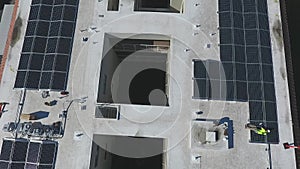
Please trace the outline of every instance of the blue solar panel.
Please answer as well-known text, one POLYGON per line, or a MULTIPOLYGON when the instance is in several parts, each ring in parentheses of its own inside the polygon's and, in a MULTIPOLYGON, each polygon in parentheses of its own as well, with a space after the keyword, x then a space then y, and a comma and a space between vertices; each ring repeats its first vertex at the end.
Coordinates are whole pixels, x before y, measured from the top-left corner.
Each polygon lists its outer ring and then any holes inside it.
POLYGON ((276 102, 276 98, 275 94, 274 83, 264 83, 264 97, 265 101, 276 102))
POLYGON ((244 46, 237 46, 233 47, 235 48, 235 56, 234 61, 236 62, 245 63, 246 56, 245 55, 245 50, 244 46))
POLYGON ((274 82, 274 78, 273 67, 272 65, 262 65, 263 79, 263 81, 268 82, 274 82))
POLYGON ((254 100, 258 101, 263 99, 262 92, 262 86, 261 82, 248 82, 248 88, 249 96, 249 100, 254 100))
POLYGON ((250 13, 248 14, 244 14, 244 16, 245 20, 244 18, 245 24, 245 29, 257 29, 258 27, 257 19, 257 15, 255 14, 250 13))
POLYGON ((221 61, 230 61, 230 63, 233 59, 232 45, 220 45, 220 53, 221 61))
POLYGON ((220 18, 220 26, 221 28, 228 27, 232 27, 232 23, 231 14, 233 13, 227 12, 223 12, 225 13, 221 13, 223 14, 219 16, 220 18))
POLYGON ((222 63, 223 69, 225 72, 226 80, 233 80, 234 78, 233 74, 234 76, 234 70, 233 63, 222 63))
POLYGON ((233 13, 233 22, 234 22, 233 26, 236 28, 238 28, 243 29, 244 25, 243 20, 243 15, 240 13, 233 13))
POLYGON ((234 29, 234 33, 233 31, 234 35, 234 44, 239 45, 244 45, 245 44, 244 31, 240 29, 234 29))
POLYGON ((260 63, 259 51, 257 47, 246 47, 246 51, 247 63, 260 63))
POLYGON ((232 0, 235 2, 233 3, 232 4, 232 10, 236 12, 242 12, 243 8, 242 4, 242 0, 232 0))
POLYGON ((262 63, 267 64, 272 64, 272 59, 271 48, 269 47, 262 47, 260 48, 261 54, 261 59, 262 63))
POLYGON ((260 34, 260 44, 263 46, 270 46, 270 35, 269 31, 260 30, 259 32, 260 34))
POLYGON ((66 80, 69 67, 70 58, 72 49, 73 37, 75 29, 78 4, 78 0, 45 0, 37 1, 33 0, 29 16, 29 20, 27 26, 26 34, 23 45, 19 67, 15 84, 15 88, 24 88, 37 89, 41 88, 45 89, 48 87, 54 90, 64 90, 66 87, 66 80), (55 62, 55 56, 61 56, 55 62), (50 73, 48 72, 58 71, 60 72, 50 73), (19 71, 21 70, 27 71, 28 72, 19 71), (41 5, 36 5, 38 3, 41 5))
POLYGON ((274 82, 274 77, 272 61, 271 42, 269 27, 267 0, 219 0, 220 41, 220 58, 222 62, 222 67, 226 76, 226 89, 227 95, 226 100, 243 101, 249 101, 250 122, 256 124, 263 123, 263 125, 273 126, 274 128, 270 135, 264 136, 251 132, 251 142, 260 143, 278 143, 279 139, 277 122, 276 101, 274 82), (225 26, 229 29, 224 29, 225 26))
POLYGON ((220 30, 220 35, 221 33, 220 39, 220 43, 223 44, 232 44, 232 31, 231 29, 223 28, 221 29, 220 30))
POLYGON ((251 120, 263 120, 264 118, 263 106, 263 102, 259 101, 249 101, 249 105, 250 117, 251 120))
POLYGON ((243 0, 244 7, 244 11, 245 13, 250 12, 256 12, 256 0, 243 0))
POLYGON ((257 0, 257 8, 259 13, 268 14, 268 11, 267 0, 257 0))
MULTIPOLYGON (((241 81, 245 81, 247 80, 246 77, 247 79, 246 70, 245 64, 241 63, 235 63, 236 71, 236 80, 241 81)), ((244 89, 247 90, 247 89, 248 88, 244 89)))
POLYGON ((219 0, 219 11, 221 12, 226 11, 230 11, 231 9, 231 0, 219 0))
POLYGON ((245 33, 246 45, 256 45, 257 47, 258 43, 258 34, 257 30, 245 30, 245 33))
POLYGON ((260 29, 269 30, 269 25, 268 16, 267 15, 263 15, 259 14, 258 16, 259 26, 260 29))
POLYGON ((261 77, 262 76, 261 72, 261 68, 260 64, 247 64, 247 80, 249 81, 256 82, 260 82, 262 80, 261 77))

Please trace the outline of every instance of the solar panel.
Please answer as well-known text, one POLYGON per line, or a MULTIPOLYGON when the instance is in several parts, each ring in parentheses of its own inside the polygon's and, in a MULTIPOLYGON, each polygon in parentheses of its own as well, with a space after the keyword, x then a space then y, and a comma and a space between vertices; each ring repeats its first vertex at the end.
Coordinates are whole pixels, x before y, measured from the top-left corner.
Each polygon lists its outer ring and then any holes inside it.
POLYGON ((233 31, 234 37, 234 44, 239 45, 244 45, 245 43, 244 33, 243 30, 239 29, 234 29, 234 33, 233 31))
POLYGON ((268 14, 267 9, 268 9, 267 4, 267 0, 257 0, 257 8, 259 13, 268 14))
POLYGON ((278 122, 277 121, 277 114, 276 109, 277 111, 276 104, 275 102, 265 102, 266 119, 268 121, 278 122))
POLYGON ((243 7, 242 4, 242 0, 234 0, 234 3, 232 3, 232 10, 236 12, 242 12, 243 7))
POLYGON ((232 26, 232 22, 231 15, 233 13, 228 12, 224 12, 224 14, 223 12, 221 16, 220 14, 220 27, 224 28, 226 27, 230 27, 232 26))
POLYGON ((226 81, 226 100, 231 101, 235 101, 235 96, 234 87, 235 85, 233 81, 226 81))
POLYGON ((235 51, 235 56, 234 60, 235 62, 239 62, 244 63, 246 58, 245 54, 245 50, 244 46, 236 46, 234 47, 235 51))
POLYGON ((53 166, 51 165, 39 165, 39 168, 37 169, 53 169, 53 166))
POLYGON ((263 120, 264 116, 263 107, 263 102, 259 101, 249 101, 249 105, 250 117, 251 120, 263 120))
POLYGON ((50 143, 45 143, 41 144, 41 153, 39 163, 42 164, 52 165, 54 163, 56 156, 56 144, 50 143))
MULTIPOLYGON (((241 81, 246 81, 246 69, 245 64, 241 63, 235 63, 236 69, 236 80, 241 81)), ((247 89, 248 88, 244 89, 247 90, 247 89)))
POLYGON ((239 101, 248 101, 247 87, 247 83, 245 82, 236 81, 236 100, 239 101))
POLYGON ((16 88, 24 88, 25 87, 26 73, 28 72, 24 71, 18 71, 16 76, 15 87, 16 88))
POLYGON ((258 35, 257 30, 245 30, 245 33, 246 45, 258 45, 258 35))
POLYGON ((38 36, 48 36, 49 26, 50 26, 50 22, 44 21, 39 21, 41 22, 37 22, 37 26, 35 31, 35 35, 38 36))
MULTIPOLYGON (((15 141, 12 157, 12 161, 16 161, 25 162, 26 154, 27 154, 28 142, 24 141, 17 141, 16 143, 15 141)), ((24 168, 24 163, 23 166, 24 168)))
POLYGON ((247 63, 260 63, 259 52, 257 47, 246 47, 246 57, 247 63))
POLYGON ((25 140, 13 140, 15 141, 7 140, 3 140, 2 148, 0 158, 0 168, 3 169, 24 169, 24 167, 27 169, 39 169, 43 168, 47 169, 49 168, 54 169, 56 157, 57 149, 57 142, 53 142, 49 141, 40 143, 38 142, 28 142, 25 140), (10 152, 13 151, 12 153, 10 152))
POLYGON ((24 36, 33 36, 35 32, 36 26, 37 28, 37 23, 39 22, 36 21, 29 21, 27 27, 26 35, 24 36))
POLYGON ((276 98, 275 93, 274 84, 272 83, 265 83, 263 84, 264 88, 264 97, 265 101, 276 102, 276 98))
POLYGON ((267 135, 267 142, 270 143, 278 144, 279 143, 278 130, 278 123, 276 122, 266 122, 266 127, 269 128, 271 132, 267 135))
POLYGON ((233 77, 234 70, 233 67, 233 63, 222 63, 223 69, 225 72, 226 80, 233 80, 234 75, 233 77))
POLYGON ((32 1, 32 4, 23 45, 19 67, 15 83, 15 88, 42 89, 64 90, 66 86, 72 48, 73 38, 75 29, 78 6, 78 0, 67 0, 69 1, 61 0, 43 0, 39 1, 32 1), (42 5, 35 5, 40 4, 42 5))
POLYGON ((274 82, 274 78, 273 67, 272 65, 262 65, 263 79, 265 82, 274 82))
POLYGON ((230 61, 230 63, 233 59, 232 45, 220 45, 220 53, 221 51, 220 55, 221 61, 230 61))
POLYGON ((3 169, 9 169, 8 166, 9 168, 9 163, 8 162, 4 162, 0 161, 0 168, 3 169))
POLYGON ((0 160, 4 160, 8 161, 10 158, 11 150, 13 146, 13 142, 9 140, 4 140, 2 146, 0 157, 0 160))
POLYGON ((38 166, 36 164, 32 164, 26 163, 26 164, 25 168, 28 169, 38 169, 38 166))
POLYGON ((223 44, 232 44, 232 30, 230 29, 225 28, 221 28, 220 30, 220 34, 222 34, 222 36, 220 36, 220 43, 223 44))
POLYGON ((260 82, 261 80, 261 71, 260 64, 247 64, 247 80, 249 81, 256 82, 260 82))
POLYGON ((252 12, 256 12, 256 0, 243 0, 244 7, 244 11, 245 13, 252 12))
POLYGON ((249 82, 248 85, 249 96, 249 100, 254 100, 259 101, 257 100, 262 100, 262 85, 259 81, 258 83, 256 82, 249 82))
POLYGON ((221 12, 226 11, 230 11, 231 9, 230 5, 231 7, 231 0, 219 0, 219 11, 221 12))
POLYGON ((27 162, 36 163, 38 162, 39 153, 40 147, 40 143, 30 142, 28 151, 27 156, 27 162))
POLYGON ((234 25, 232 25, 236 28, 240 28, 241 30, 244 26, 243 21, 243 15, 240 13, 233 13, 233 19, 234 25))
POLYGON ((25 165, 25 163, 11 163, 10 165, 10 169, 23 169, 25 165))
POLYGON ((226 77, 226 91, 227 95, 226 100, 243 101, 249 101, 250 122, 256 124, 262 123, 265 125, 274 126, 275 129, 272 131, 270 136, 261 136, 251 131, 251 142, 260 143, 278 143, 279 139, 277 122, 276 101, 274 82, 274 75, 272 61, 271 42, 268 17, 267 0, 219 0, 219 14, 220 36, 220 57, 222 64, 226 77))
POLYGON ((259 32, 260 34, 260 44, 263 46, 270 46, 270 36, 269 31, 260 30, 259 32))
POLYGON ((41 20, 50 20, 51 15, 52 11, 52 7, 51 6, 41 5, 40 7, 40 11, 42 12, 39 12, 39 16, 38 19, 41 20))
POLYGON ((258 15, 258 19, 259 23, 258 21, 259 27, 260 29, 269 30, 269 25, 268 16, 266 15, 262 15, 260 14, 258 15))
POLYGON ((245 24, 245 29, 254 29, 258 28, 257 23, 257 19, 256 14, 249 13, 251 14, 244 14, 244 16, 245 20, 244 18, 245 24))
POLYGON ((261 47, 260 49, 261 53, 261 57, 262 63, 267 64, 272 64, 272 59, 271 48, 267 47, 261 47))

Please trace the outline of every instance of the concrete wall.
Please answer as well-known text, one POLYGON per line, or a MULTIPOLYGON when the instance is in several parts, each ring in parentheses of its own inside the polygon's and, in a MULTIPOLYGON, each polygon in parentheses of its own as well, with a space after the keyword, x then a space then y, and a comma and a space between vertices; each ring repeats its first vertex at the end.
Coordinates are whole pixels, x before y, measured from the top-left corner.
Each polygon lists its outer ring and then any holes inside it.
POLYGON ((112 102, 111 89, 111 80, 114 74, 114 72, 117 67, 121 61, 117 56, 115 52, 112 49, 115 43, 114 40, 110 39, 109 36, 106 36, 104 42, 104 56, 102 57, 101 68, 100 78, 98 90, 98 97, 97 102, 106 103, 110 103, 112 102))

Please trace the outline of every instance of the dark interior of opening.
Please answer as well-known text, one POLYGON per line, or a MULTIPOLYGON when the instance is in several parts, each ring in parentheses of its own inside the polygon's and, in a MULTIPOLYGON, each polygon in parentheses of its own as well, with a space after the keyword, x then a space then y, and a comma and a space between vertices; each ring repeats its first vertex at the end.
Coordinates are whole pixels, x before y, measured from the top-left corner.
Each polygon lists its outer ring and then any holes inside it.
POLYGON ((146 0, 135 0, 135 5, 134 10, 137 11, 160 12, 169 12, 178 13, 181 12, 177 10, 171 6, 170 5, 170 0, 150 0, 152 1, 146 0))
POLYGON ((108 4, 107 9, 109 11, 118 11, 119 9, 119 0, 108 0, 108 4))
POLYGON ((113 40, 105 42, 105 46, 111 43, 112 47, 108 49, 105 55, 102 59, 97 103, 112 103, 135 104, 147 105, 168 106, 168 101, 166 87, 167 86, 166 69, 167 53, 169 46, 169 40, 157 40, 135 39, 124 39, 116 43, 112 43, 113 40))
POLYGON ((116 136, 94 135, 91 154, 90 165, 90 169, 163 169, 163 139, 155 138, 142 138, 136 137, 116 136), (152 149, 158 150, 157 152, 150 150, 152 149), (139 156, 140 152, 143 152, 143 155, 139 156), (124 147, 124 150, 121 149, 124 147))

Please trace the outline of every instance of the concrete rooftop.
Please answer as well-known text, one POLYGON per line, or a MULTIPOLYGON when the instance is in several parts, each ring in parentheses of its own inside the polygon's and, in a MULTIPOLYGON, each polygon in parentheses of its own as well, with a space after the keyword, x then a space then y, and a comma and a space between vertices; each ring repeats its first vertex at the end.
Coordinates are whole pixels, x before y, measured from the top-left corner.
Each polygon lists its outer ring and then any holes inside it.
MULTIPOLYGON (((230 169, 235 168, 254 169, 252 168, 263 169, 270 168, 270 161, 273 169, 291 169, 296 168, 294 150, 283 150, 282 143, 293 141, 291 116, 289 104, 289 97, 282 35, 281 31, 277 32, 272 29, 280 18, 280 10, 278 1, 268 0, 269 17, 273 56, 275 82, 278 116, 280 143, 273 145, 249 143, 251 133, 243 127, 249 121, 249 110, 247 102, 206 101, 192 99, 193 93, 193 72, 192 59, 199 59, 204 60, 209 59, 220 60, 219 53, 218 17, 217 10, 218 0, 186 0, 183 14, 173 13, 133 12, 134 0, 120 0, 120 8, 117 12, 107 11, 107 0, 80 0, 79 10, 71 60, 67 90, 71 93, 67 98, 59 99, 59 92, 50 92, 50 98, 41 99, 41 91, 27 91, 23 114, 39 111, 50 111, 49 117, 39 120, 47 125, 58 120, 58 114, 62 112, 65 101, 88 96, 87 102, 81 104, 77 102, 73 103, 68 113, 67 124, 64 137, 58 140, 59 144, 56 166, 57 169, 89 169, 93 134, 163 138, 166 140, 165 147, 165 169, 184 169, 215 168, 230 169), (170 50, 167 67, 169 75, 169 106, 148 106, 120 104, 120 120, 108 120, 94 118, 99 82, 101 60, 103 55, 104 33, 130 37, 139 34, 156 34, 169 36, 171 40, 170 50), (215 146, 200 146, 194 143, 193 127, 211 125, 206 122, 196 122, 191 119, 200 118, 219 119, 227 116, 233 120, 234 130, 234 149, 227 149, 227 141, 222 140, 215 146), (45 106, 43 102, 58 99, 57 105, 50 107, 45 106), (96 30, 84 31, 79 31, 96 26, 96 30), (86 43, 82 41, 82 37, 90 37, 86 43), (194 113, 200 110, 204 112, 201 116, 194 113), (83 134, 79 139, 75 136, 78 132, 83 134), (81 105, 86 105, 86 110, 81 110, 81 105), (201 24, 200 28, 195 28, 195 24, 201 24), (211 44, 211 48, 206 48, 206 44, 211 44), (187 48, 192 50, 189 52, 184 52, 187 48), (269 147, 271 154, 271 162, 269 156, 269 147), (202 156, 196 160, 195 156, 202 156), (195 7, 196 2, 201 4, 195 7), (213 37, 209 34, 216 33, 213 37)), ((13 89, 29 13, 31 1, 20 1, 18 14, 23 20, 20 39, 11 50, 7 61, 2 82, 0 88, 0 100, 11 103, 5 108, 9 111, 4 113, 0 121, 1 128, 6 122, 15 121, 21 91, 13 89)), ((10 137, 10 134, 0 131, 1 138, 10 137)))

